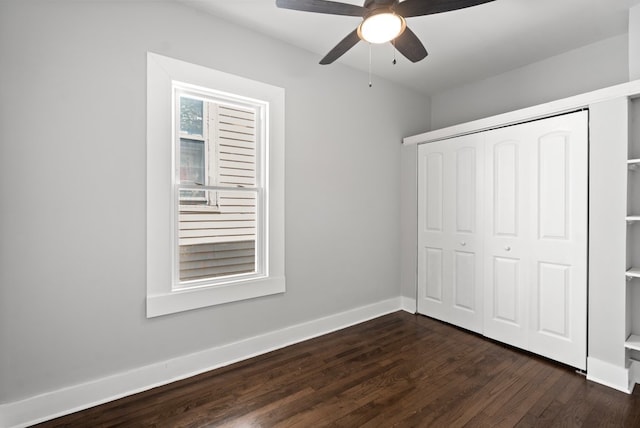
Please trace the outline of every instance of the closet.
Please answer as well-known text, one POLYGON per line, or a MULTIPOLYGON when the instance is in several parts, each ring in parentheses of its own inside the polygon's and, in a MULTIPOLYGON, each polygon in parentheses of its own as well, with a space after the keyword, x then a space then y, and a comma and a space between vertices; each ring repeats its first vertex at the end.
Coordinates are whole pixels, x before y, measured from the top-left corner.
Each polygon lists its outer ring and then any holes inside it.
POLYGON ((423 144, 418 149, 418 312, 581 369, 586 369, 587 328, 588 112, 582 111, 423 144))

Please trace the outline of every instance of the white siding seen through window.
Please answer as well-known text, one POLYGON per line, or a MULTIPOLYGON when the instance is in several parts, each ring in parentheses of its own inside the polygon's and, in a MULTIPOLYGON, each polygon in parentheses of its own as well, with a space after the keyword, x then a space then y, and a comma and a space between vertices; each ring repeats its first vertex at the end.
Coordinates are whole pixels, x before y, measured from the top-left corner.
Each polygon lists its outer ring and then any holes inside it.
POLYGON ((256 108, 190 98, 186 95, 179 95, 180 126, 179 177, 181 183, 211 187, 217 190, 180 190, 179 223, 179 280, 181 285, 209 279, 234 275, 251 274, 258 272, 256 249, 258 214, 258 189, 257 170, 259 134, 256 108), (201 150, 194 150, 192 141, 198 142, 202 138, 201 150))

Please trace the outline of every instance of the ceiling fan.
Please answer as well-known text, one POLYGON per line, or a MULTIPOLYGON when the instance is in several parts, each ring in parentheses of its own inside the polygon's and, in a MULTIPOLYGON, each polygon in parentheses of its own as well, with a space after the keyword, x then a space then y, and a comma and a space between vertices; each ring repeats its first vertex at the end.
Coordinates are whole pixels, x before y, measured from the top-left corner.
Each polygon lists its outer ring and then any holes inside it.
POLYGON ((365 0, 363 6, 324 0, 276 0, 277 7, 287 9, 328 14, 363 17, 363 20, 357 28, 350 33, 341 41, 321 60, 319 64, 329 64, 333 62, 362 40, 372 43, 383 43, 391 41, 397 50, 414 63, 419 61, 427 56, 427 51, 419 39, 406 25, 406 18, 441 13, 474 6, 489 2, 493 0, 365 0))

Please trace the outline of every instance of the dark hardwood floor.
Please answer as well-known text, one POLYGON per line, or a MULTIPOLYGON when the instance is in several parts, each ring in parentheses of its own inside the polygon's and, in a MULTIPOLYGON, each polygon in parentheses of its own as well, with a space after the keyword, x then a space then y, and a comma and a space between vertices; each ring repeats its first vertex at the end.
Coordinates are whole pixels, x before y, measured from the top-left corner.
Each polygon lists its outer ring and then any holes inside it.
POLYGON ((599 427, 640 427, 640 390, 628 395, 588 381, 572 369, 530 354, 516 350, 425 317, 398 312, 374 320, 245 361, 38 425, 42 427, 313 427, 325 426, 346 427, 482 426, 599 427))

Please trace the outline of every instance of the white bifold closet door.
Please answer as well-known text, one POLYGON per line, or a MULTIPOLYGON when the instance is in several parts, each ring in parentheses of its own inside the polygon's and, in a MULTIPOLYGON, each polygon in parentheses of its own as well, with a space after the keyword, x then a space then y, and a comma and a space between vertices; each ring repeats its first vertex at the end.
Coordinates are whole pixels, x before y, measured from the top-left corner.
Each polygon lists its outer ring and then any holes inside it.
POLYGON ((481 333, 483 316, 482 267, 482 221, 480 205, 482 194, 483 170, 481 166, 483 159, 483 148, 478 133, 449 140, 419 146, 419 189, 421 193, 419 199, 419 281, 418 312, 481 333))
POLYGON ((587 177, 588 124, 586 112, 579 112, 423 145, 419 149, 419 227, 418 312, 483 334, 488 337, 522 348, 582 369, 586 368, 587 282, 587 177))
POLYGON ((485 132, 486 169, 485 278, 485 304, 484 335, 582 369, 586 369, 587 309, 588 113, 580 112, 485 132))

